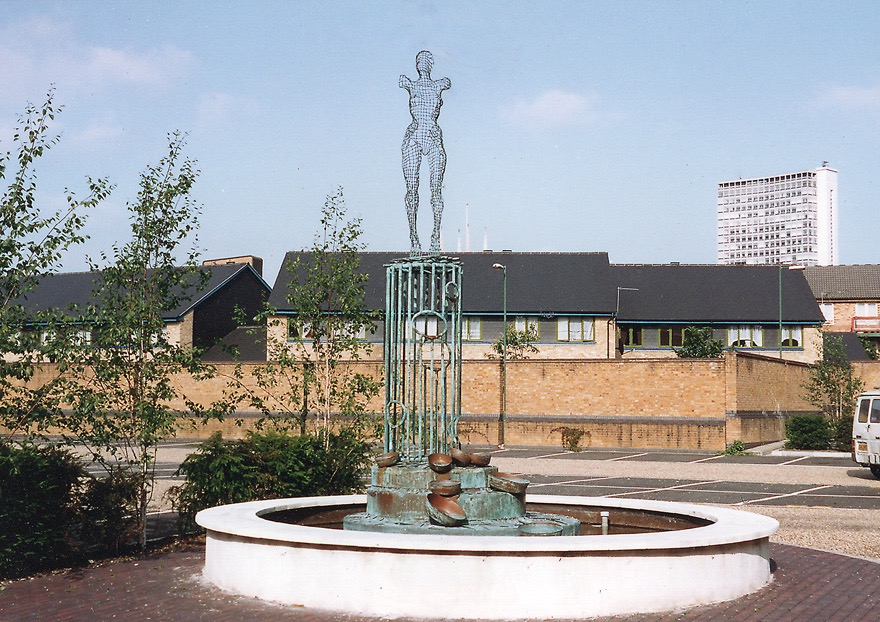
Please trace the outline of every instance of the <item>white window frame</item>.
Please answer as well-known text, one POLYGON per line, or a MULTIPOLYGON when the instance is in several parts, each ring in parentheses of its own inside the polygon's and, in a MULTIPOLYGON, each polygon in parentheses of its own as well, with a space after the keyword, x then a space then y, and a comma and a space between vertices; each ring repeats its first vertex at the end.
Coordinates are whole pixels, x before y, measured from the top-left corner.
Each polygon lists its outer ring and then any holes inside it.
POLYGON ((515 331, 522 332, 526 331, 527 327, 533 327, 536 334, 539 335, 539 320, 537 317, 517 316, 515 318, 515 331))
POLYGON ((861 303, 855 303, 855 311, 854 315, 857 317, 878 317, 878 306, 876 302, 863 302, 861 303))
POLYGON ((801 326, 783 326, 782 330, 781 339, 782 347, 790 349, 803 349, 803 330, 801 326), (785 342, 790 339, 794 339, 797 343, 797 345, 785 345, 785 342))
POLYGON ((820 303, 820 309, 826 322, 833 323, 835 315, 834 311, 835 311, 833 303, 820 303))
POLYGON ((593 318, 563 317, 557 318, 557 341, 562 342, 595 342, 595 323, 593 318))
POLYGON ((462 316, 462 341, 482 341, 482 318, 478 316, 462 316))
POLYGON ((313 338, 312 327, 310 322, 299 322, 295 316, 288 317, 287 338, 287 342, 302 341, 311 341, 313 338), (296 329, 298 336, 291 336, 291 328, 293 325, 296 329))
POLYGON ((727 347, 750 348, 763 348, 763 328, 759 325, 740 325, 728 327, 727 336, 727 347), (733 344, 740 341, 749 341, 752 345, 744 346, 734 346, 733 344))

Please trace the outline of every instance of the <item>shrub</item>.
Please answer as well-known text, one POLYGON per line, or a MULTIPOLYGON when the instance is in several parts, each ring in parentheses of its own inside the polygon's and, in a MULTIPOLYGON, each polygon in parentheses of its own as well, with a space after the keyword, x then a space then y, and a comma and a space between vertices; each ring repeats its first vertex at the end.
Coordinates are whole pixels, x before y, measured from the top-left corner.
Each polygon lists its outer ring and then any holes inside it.
POLYGON ((74 456, 67 451, 53 447, 19 446, 0 444, 0 578, 17 578, 62 565, 70 560, 74 553, 71 536, 76 520, 75 497, 84 472, 74 456))
POLYGON ((563 449, 574 452, 581 452, 580 441, 586 433, 581 429, 564 426, 551 430, 551 432, 559 432, 561 436, 561 442, 563 449))
POLYGON ((746 449, 744 443, 740 440, 736 440, 727 444, 725 450, 721 453, 728 456, 738 456, 749 455, 749 453, 746 449))
POLYGON ((831 439, 830 443, 833 450, 840 451, 850 452, 852 448, 852 439, 853 423, 851 418, 842 418, 834 422, 829 423, 829 430, 831 439))
POLYGON ((79 501, 80 531, 80 545, 84 552, 91 554, 119 554, 124 545, 138 541, 137 497, 139 493, 139 483, 135 478, 121 473, 115 473, 105 478, 90 478, 86 483, 79 501))
POLYGON ((831 442, 831 433, 827 420, 821 415, 796 415, 786 421, 786 435, 789 446, 795 449, 828 449, 831 442))
POLYGON ((363 477, 370 460, 370 447, 353 432, 330 433, 326 440, 323 433, 296 435, 276 432, 252 433, 244 440, 224 441, 218 432, 181 463, 179 473, 185 474, 186 482, 171 491, 172 503, 179 513, 181 530, 188 531, 195 527, 194 519, 197 511, 218 505, 263 499, 350 493, 363 488, 363 477))

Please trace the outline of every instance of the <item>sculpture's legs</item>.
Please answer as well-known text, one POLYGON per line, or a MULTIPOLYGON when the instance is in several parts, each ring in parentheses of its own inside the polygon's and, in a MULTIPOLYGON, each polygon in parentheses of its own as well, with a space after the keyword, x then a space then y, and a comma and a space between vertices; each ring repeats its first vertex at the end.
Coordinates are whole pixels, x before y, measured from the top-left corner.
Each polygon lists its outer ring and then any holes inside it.
POLYGON ((440 254, 440 241, 441 221, 443 209, 442 188, 443 179, 445 171, 446 157, 445 151, 441 148, 434 151, 431 155, 431 176, 430 180, 431 192, 431 202, 433 214, 433 230, 431 240, 430 252, 433 254, 440 254))
POLYGON ((403 169, 406 185, 405 205, 410 232, 411 248, 411 254, 421 254, 421 249, 417 228, 417 215, 419 203, 419 170, 421 162, 421 156, 418 147, 404 143, 402 152, 403 169))

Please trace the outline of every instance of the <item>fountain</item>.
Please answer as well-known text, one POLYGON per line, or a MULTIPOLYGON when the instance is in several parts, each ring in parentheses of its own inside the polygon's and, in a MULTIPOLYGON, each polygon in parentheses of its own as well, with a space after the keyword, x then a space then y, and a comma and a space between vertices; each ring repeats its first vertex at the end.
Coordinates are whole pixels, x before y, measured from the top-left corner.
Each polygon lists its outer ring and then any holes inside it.
POLYGON ((489 454, 463 451, 457 433, 461 410, 461 262, 439 254, 440 188, 446 158, 437 121, 441 92, 451 86, 448 80, 430 80, 431 54, 422 51, 417 57, 418 81, 401 76, 401 86, 408 89, 413 117, 404 142, 403 157, 412 248, 410 257, 386 265, 384 454, 377 456, 366 495, 270 500, 216 507, 199 512, 195 521, 207 530, 204 578, 225 590, 286 604, 365 615, 489 619, 566 618, 662 611, 733 599, 758 589, 770 581, 769 538, 779 527, 774 519, 733 510, 654 501, 536 495, 526 500, 527 479, 497 470, 489 454), (430 252, 423 256, 415 229, 419 164, 424 153, 431 163, 434 230, 430 252))

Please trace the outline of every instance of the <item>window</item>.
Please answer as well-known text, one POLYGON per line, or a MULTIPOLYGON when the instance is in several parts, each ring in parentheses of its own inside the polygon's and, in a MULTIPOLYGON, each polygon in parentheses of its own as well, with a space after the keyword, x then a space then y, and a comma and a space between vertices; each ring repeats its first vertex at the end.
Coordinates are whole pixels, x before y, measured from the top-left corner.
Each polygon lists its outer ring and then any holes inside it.
POLYGON ((466 341, 481 341, 481 318, 477 317, 468 317, 466 316, 462 318, 462 338, 466 341))
POLYGON ((880 399, 876 399, 872 401, 872 405, 870 415, 869 423, 880 423, 880 399))
POLYGON ((761 327, 756 325, 745 325, 741 326, 728 327, 728 346, 736 348, 759 348, 763 347, 763 332, 761 327))
POLYGON ((855 308, 855 316, 860 317, 876 317, 878 313, 877 303, 856 303, 855 308))
POLYGON ((288 340, 309 340, 313 338, 313 332, 311 324, 307 322, 299 322, 296 318, 288 318, 288 340))
POLYGON ((870 399, 862 399, 859 403, 859 408, 857 418, 858 423, 867 423, 868 419, 868 415, 870 408, 870 399))
POLYGON ((669 348, 680 347, 683 345, 684 327, 664 327, 660 329, 659 340, 659 344, 661 348, 669 348))
POLYGON ((826 322, 833 323, 834 321, 834 303, 820 303, 820 309, 826 322))
POLYGON ((515 330, 518 332, 525 332, 528 326, 533 329, 535 334, 538 335, 539 322, 537 317, 531 317, 517 316, 515 319, 515 330))
POLYGON ((566 342, 590 342, 595 341, 594 322, 593 318, 571 318, 561 317, 557 319, 557 341, 566 342))
POLYGON ((782 327, 781 343, 783 348, 798 348, 802 347, 803 340, 802 339, 802 327, 782 327))
POLYGON ((629 347, 631 348, 642 347, 643 343, 643 331, 642 327, 632 326, 622 326, 619 328, 620 342, 623 348, 629 347))

